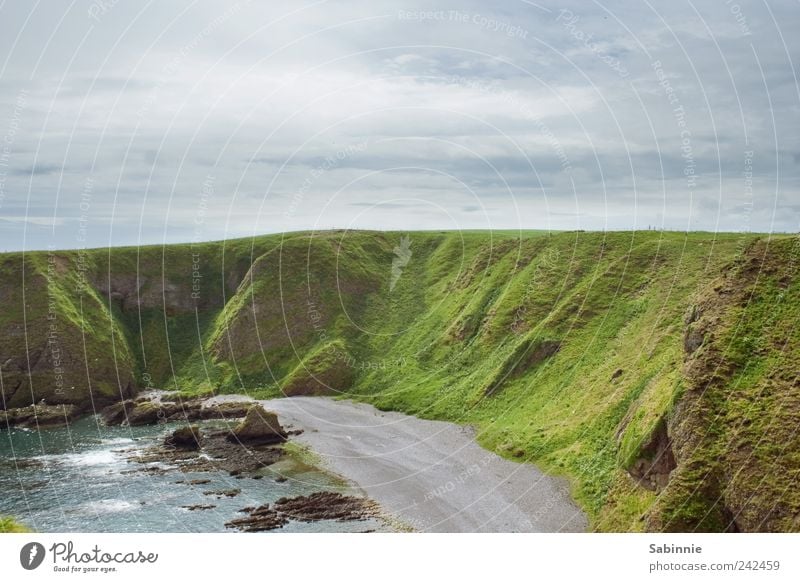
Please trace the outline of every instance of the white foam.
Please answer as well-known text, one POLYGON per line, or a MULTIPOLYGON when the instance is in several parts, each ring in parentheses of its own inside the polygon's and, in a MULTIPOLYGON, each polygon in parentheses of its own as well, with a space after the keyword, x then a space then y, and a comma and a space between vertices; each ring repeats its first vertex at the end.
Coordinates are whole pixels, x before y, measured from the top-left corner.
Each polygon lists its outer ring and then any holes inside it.
POLYGON ((47 465, 62 465, 81 468, 106 470, 114 466, 118 466, 124 464, 125 460, 118 454, 109 449, 99 449, 78 453, 69 453, 54 455, 44 455, 33 458, 47 465))
POLYGON ((120 499, 107 499, 103 500, 85 503, 80 506, 81 511, 84 511, 88 513, 116 513, 130 511, 139 506, 139 505, 120 499))
POLYGON ((115 445, 113 446, 130 444, 135 442, 134 439, 126 437, 119 437, 115 438, 101 439, 101 444, 106 445, 115 445))

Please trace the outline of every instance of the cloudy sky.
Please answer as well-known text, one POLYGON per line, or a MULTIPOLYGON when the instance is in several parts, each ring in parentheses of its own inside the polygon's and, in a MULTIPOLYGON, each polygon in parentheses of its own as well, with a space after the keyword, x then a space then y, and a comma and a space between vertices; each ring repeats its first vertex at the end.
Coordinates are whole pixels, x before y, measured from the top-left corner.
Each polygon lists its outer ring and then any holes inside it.
POLYGON ((290 230, 339 228, 422 229, 497 228, 600 229, 656 228, 738 231, 798 231, 800 221, 800 86, 795 65, 800 59, 800 5, 795 1, 632 1, 535 3, 525 0, 470 2, 356 1, 240 2, 106 0, 61 2, 5 0, 0 11, 0 250, 140 244, 219 239, 290 230))

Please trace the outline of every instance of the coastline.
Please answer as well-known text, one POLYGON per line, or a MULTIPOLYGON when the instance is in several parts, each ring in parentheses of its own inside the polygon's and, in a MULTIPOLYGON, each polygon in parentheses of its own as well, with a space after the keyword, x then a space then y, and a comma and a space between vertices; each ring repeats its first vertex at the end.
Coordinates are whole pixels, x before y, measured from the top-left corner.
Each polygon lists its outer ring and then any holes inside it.
MULTIPOLYGON (((470 428, 449 422, 424 420, 398 412, 384 412, 364 403, 318 396, 256 400, 246 395, 230 394, 202 399, 202 410, 232 410, 257 404, 276 414, 291 436, 284 454, 285 461, 265 468, 265 476, 286 480, 281 471, 283 465, 300 463, 331 476, 340 483, 329 490, 360 494, 379 508, 380 519, 396 531, 441 532, 582 532, 588 528, 588 519, 571 497, 566 480, 547 475, 532 464, 507 460, 480 446, 470 428)), ((158 405, 171 406, 160 398, 168 393, 153 392, 143 395, 158 405)), ((153 424, 159 424, 154 412, 153 424)))
POLYGON ((509 461, 477 445, 470 428, 447 422, 426 420, 396 412, 384 412, 362 403, 321 397, 294 397, 259 401, 266 408, 277 413, 284 423, 304 431, 294 440, 307 446, 322 460, 324 468, 353 482, 388 513, 418 532, 585 532, 589 524, 586 517, 570 496, 566 480, 546 475, 532 464, 509 461))

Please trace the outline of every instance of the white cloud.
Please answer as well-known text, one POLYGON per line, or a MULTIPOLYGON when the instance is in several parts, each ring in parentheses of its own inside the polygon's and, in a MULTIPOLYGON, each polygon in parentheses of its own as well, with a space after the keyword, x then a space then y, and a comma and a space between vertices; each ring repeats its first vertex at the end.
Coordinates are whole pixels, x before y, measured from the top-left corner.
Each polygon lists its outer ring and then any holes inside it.
POLYGON ((378 228, 486 228, 491 227, 618 228, 657 223, 671 228, 798 229, 799 89, 792 62, 798 58, 797 11, 775 5, 776 20, 757 3, 740 2, 740 19, 723 2, 694 2, 708 29, 688 3, 663 6, 617 1, 598 6, 572 1, 546 12, 521 1, 490 9, 482 2, 463 0, 456 13, 414 20, 399 12, 430 8, 426 2, 317 2, 279 7, 241 1, 223 9, 214 3, 130 5, 119 3, 93 21, 87 0, 68 7, 45 8, 14 0, 0 7, 0 53, 7 57, 0 74, 0 155, 0 229, 9 247, 75 246, 77 220, 87 217, 91 244, 154 242, 190 239, 203 181, 213 174, 215 187, 203 233, 209 238, 349 224, 378 228), (681 132, 688 129, 697 179, 690 208, 681 132), (752 210, 742 198, 745 151, 753 151, 752 210), (320 163, 358 144, 367 144, 319 173, 320 163), (659 60, 673 94, 659 84, 652 63, 659 60), (82 211, 81 199, 91 181, 91 204, 82 211), (481 16, 508 26, 494 31, 481 16), (682 128, 674 110, 678 105, 685 111, 682 128), (561 9, 571 12, 572 24, 559 17, 561 9))

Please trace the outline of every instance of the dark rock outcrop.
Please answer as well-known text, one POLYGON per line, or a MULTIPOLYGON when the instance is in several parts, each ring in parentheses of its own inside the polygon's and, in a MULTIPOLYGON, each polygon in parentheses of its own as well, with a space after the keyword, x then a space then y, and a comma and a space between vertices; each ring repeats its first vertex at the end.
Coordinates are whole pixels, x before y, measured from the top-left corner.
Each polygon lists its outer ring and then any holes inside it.
POLYGON ((135 406, 135 403, 131 400, 125 400, 111 405, 100 411, 100 416, 107 425, 119 425, 127 422, 128 416, 135 406))
POLYGON ((248 513, 247 517, 238 518, 226 523, 225 527, 247 532, 254 532, 267 531, 283 527, 288 521, 287 517, 277 512, 267 504, 256 508, 246 508, 243 512, 248 513))
POLYGON ((177 429, 167 436, 164 442, 165 446, 188 450, 196 450, 200 448, 201 442, 201 435, 199 427, 192 425, 177 429))
POLYGON ((254 445, 280 443, 286 441, 287 435, 280 423, 276 414, 266 410, 260 405, 257 404, 250 407, 243 422, 238 425, 231 433, 228 438, 232 441, 254 445))
POLYGON ((304 521, 335 520, 339 521, 362 520, 376 515, 376 507, 374 503, 365 498, 343 495, 336 492, 324 491, 305 496, 301 496, 290 498, 281 498, 275 502, 274 509, 292 519, 304 521))
MULTIPOLYGON (((163 471, 164 466, 174 466, 169 470, 178 470, 190 473, 224 471, 233 476, 255 478, 259 477, 258 471, 278 461, 284 454, 281 447, 260 444, 254 445, 229 440, 230 429, 204 429, 194 426, 179 429, 181 437, 191 444, 188 428, 195 436, 198 446, 176 446, 171 443, 175 433, 168 434, 163 444, 151 447, 143 452, 130 457, 129 461, 145 465, 137 471, 163 471)), ((191 485, 205 484, 209 481, 202 479, 195 479, 181 482, 191 485)))
POLYGON ((107 425, 118 425, 127 423, 131 426, 148 425, 161 422, 211 420, 218 419, 233 419, 245 417, 252 404, 251 402, 227 402, 211 405, 205 405, 203 400, 199 398, 194 399, 162 401, 146 398, 142 398, 135 400, 126 400, 112 405, 102 410, 100 414, 107 425))
POLYGON ((155 424, 160 421, 166 420, 167 416, 174 411, 174 405, 170 404, 162 404, 150 401, 137 403, 128 415, 128 425, 135 426, 155 424))
POLYGON ((629 474, 647 489, 658 492, 662 491, 668 484, 671 472, 676 468, 676 462, 668 432, 667 422, 662 419, 658 424, 647 442, 643 444, 640 450, 640 456, 628 470, 629 474))
POLYGON ((8 409, 4 411, 0 410, 0 428, 22 427, 29 428, 60 426, 67 424, 78 417, 82 411, 75 405, 57 405, 37 404, 25 407, 8 409))
POLYGON ((305 496, 299 496, 291 498, 281 498, 271 507, 267 504, 255 508, 249 507, 240 510, 248 516, 225 523, 226 527, 248 532, 266 531, 282 527, 291 520, 309 522, 326 520, 347 521, 363 520, 378 516, 378 506, 371 500, 364 498, 344 495, 334 492, 320 492, 305 496))

